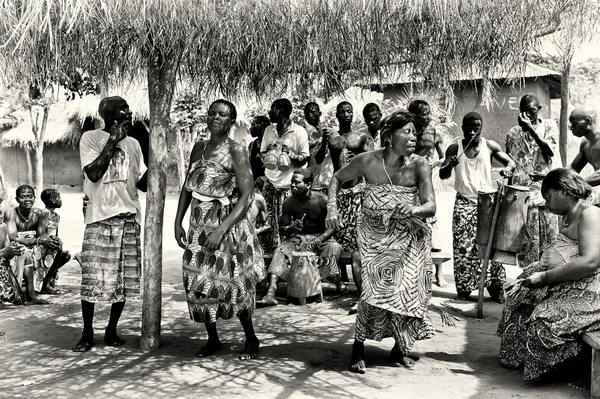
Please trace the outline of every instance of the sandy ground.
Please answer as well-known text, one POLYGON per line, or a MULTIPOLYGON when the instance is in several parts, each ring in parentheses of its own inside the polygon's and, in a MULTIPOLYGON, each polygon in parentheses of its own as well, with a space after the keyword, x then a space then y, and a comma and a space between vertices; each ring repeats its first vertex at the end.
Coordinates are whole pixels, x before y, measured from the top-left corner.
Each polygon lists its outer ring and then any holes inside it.
MULTIPOLYGON (((77 342, 82 328, 79 301, 80 267, 73 260, 62 269, 59 282, 64 294, 50 298, 55 302, 49 306, 17 307, 9 305, 0 310, 0 354, 0 398, 106 398, 193 398, 207 396, 214 398, 328 398, 351 397, 369 399, 391 397, 414 398, 528 398, 581 398, 590 396, 570 388, 558 378, 533 384, 522 383, 522 372, 504 369, 498 361, 499 339, 495 334, 502 306, 485 299, 485 319, 475 319, 475 303, 455 303, 453 283, 446 289, 434 288, 433 304, 440 305, 445 302, 459 308, 461 312, 449 311, 458 318, 457 327, 443 327, 438 312, 430 310, 438 334, 432 339, 415 343, 413 354, 420 359, 412 371, 388 361, 393 342, 390 338, 380 342, 368 341, 366 347, 369 368, 365 376, 347 372, 355 317, 346 315, 350 305, 357 297, 353 283, 348 284, 348 294, 337 298, 332 287, 326 286, 324 303, 299 306, 284 304, 285 289, 279 289, 280 305, 275 308, 257 310, 253 318, 262 345, 259 358, 241 363, 236 356, 242 348, 243 332, 237 320, 219 321, 218 326, 225 348, 212 358, 199 359, 193 353, 205 343, 204 326, 189 320, 181 279, 180 264, 181 251, 173 240, 172 223, 176 209, 176 196, 167 199, 164 234, 162 337, 160 349, 152 353, 140 351, 141 302, 127 303, 119 331, 128 344, 120 348, 106 347, 101 340, 108 318, 108 306, 96 306, 96 346, 86 354, 74 353, 69 349, 77 342)), ((60 235, 71 253, 79 252, 84 228, 81 213, 81 192, 65 192, 60 235)), ((451 214, 454 193, 449 191, 438 194, 438 215, 444 251, 451 252, 451 214)), ((444 264, 446 278, 453 282, 451 262, 444 264)), ((508 267, 507 274, 512 279, 519 273, 517 267, 508 267)))

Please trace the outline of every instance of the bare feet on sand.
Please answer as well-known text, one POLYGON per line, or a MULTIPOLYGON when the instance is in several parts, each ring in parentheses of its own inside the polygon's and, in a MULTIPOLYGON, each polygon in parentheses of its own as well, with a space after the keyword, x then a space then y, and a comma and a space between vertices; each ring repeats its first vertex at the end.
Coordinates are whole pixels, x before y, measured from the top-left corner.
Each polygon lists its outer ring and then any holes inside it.
POLYGON ((367 369, 366 364, 364 360, 364 344, 361 342, 355 341, 353 345, 352 355, 351 356, 350 365, 349 370, 355 373, 364 374, 367 369))
POLYGON ((48 286, 49 287, 44 287, 40 292, 40 294, 47 294, 54 295, 58 295, 62 293, 60 289, 55 288, 48 286))
POLYGON ((79 341, 72 349, 73 352, 86 352, 88 351, 92 348, 93 344, 93 332, 91 333, 83 333, 81 338, 79 341))
POLYGON ((258 350, 260 346, 260 342, 257 338, 250 340, 246 340, 244 348, 240 354, 239 357, 240 360, 247 360, 254 359, 256 358, 258 354, 258 350))
POLYGON ((261 300, 257 301, 257 307, 262 308, 262 307, 277 306, 278 302, 274 295, 266 294, 261 300))
POLYGON ((435 275, 436 285, 437 285, 442 288, 446 288, 448 285, 448 284, 443 275, 443 273, 439 272, 435 275))
POLYGON ((470 299, 471 292, 469 291, 465 291, 463 292, 458 292, 456 298, 455 296, 455 300, 469 301, 470 299))
POLYGON ((47 305, 52 304, 52 302, 38 297, 34 298, 33 298, 25 302, 24 305, 28 306, 35 305, 47 305))
POLYGON ((108 332, 110 331, 105 330, 105 334, 104 341, 108 346, 117 347, 124 345, 126 341, 122 339, 117 335, 116 331, 108 332))
POLYGON ((591 388, 591 372, 587 372, 582 378, 580 378, 568 383, 569 386, 579 390, 590 390, 591 388))
POLYGON ((213 341, 209 340, 199 351, 195 352, 196 355, 201 358, 207 357, 212 355, 218 351, 222 348, 222 344, 219 340, 215 340, 213 341))
POLYGON ((395 344, 391 351, 391 357, 392 361, 396 362, 409 369, 415 368, 414 367, 416 363, 415 360, 410 357, 409 357, 402 353, 396 345, 395 344))

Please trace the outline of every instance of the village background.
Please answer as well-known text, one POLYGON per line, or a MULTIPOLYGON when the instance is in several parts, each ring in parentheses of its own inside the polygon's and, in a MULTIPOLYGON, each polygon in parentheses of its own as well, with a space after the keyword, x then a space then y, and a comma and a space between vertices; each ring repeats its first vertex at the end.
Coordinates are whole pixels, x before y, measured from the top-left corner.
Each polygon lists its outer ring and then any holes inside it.
MULTIPOLYGON (((502 306, 486 299, 484 320, 475 319, 475 303, 454 302, 454 285, 444 289, 434 287, 433 306, 450 305, 457 320, 457 327, 443 327, 438 313, 432 307, 431 314, 438 331, 436 338, 416 343, 413 353, 421 359, 414 370, 408 370, 388 362, 392 341, 368 342, 369 371, 364 375, 351 374, 347 369, 355 317, 346 315, 350 305, 357 297, 352 283, 348 284, 348 295, 336 296, 332 287, 326 286, 324 303, 300 307, 292 305, 256 310, 254 321, 262 346, 259 359, 242 363, 237 360, 242 338, 241 328, 235 321, 218 323, 226 348, 214 358, 198 359, 194 354, 205 338, 203 326, 189 321, 181 279, 181 251, 174 241, 172 231, 179 180, 178 160, 184 159, 193 142, 202 136, 204 118, 209 99, 200 99, 182 91, 175 101, 173 123, 181 132, 180 152, 172 154, 169 170, 169 193, 165 207, 163 275, 162 340, 160 349, 149 354, 139 349, 139 339, 141 307, 139 302, 128 302, 121 324, 122 335, 128 342, 124 348, 108 348, 101 343, 102 330, 108 317, 107 308, 98 307, 96 314, 97 346, 87 354, 72 353, 70 349, 79 337, 81 325, 78 291, 81 270, 73 260, 61 271, 59 283, 65 294, 52 298, 54 305, 42 307, 5 307, 0 309, 0 398, 75 397, 103 397, 126 398, 150 397, 279 398, 339 397, 472 398, 580 398, 586 395, 570 388, 556 375, 534 384, 522 383, 522 372, 503 369, 498 360, 499 339, 495 333, 502 306)), ((3 206, 14 206, 14 190, 18 184, 35 182, 34 130, 41 128, 47 107, 47 118, 44 142, 43 175, 44 187, 60 188, 64 200, 60 233, 67 249, 73 254, 80 250, 83 233, 81 178, 77 142, 83 131, 97 126, 97 94, 85 94, 86 82, 81 96, 67 101, 63 91, 52 104, 42 104, 39 113, 20 107, 5 115, 2 121, 0 160, 8 193, 3 206)), ((485 122, 484 136, 493 138, 503 146, 505 133, 516 121, 519 97, 532 90, 540 95, 544 108, 543 116, 558 119, 557 80, 552 59, 544 58, 529 66, 530 75, 509 82, 501 77, 495 106, 489 110, 481 107, 485 122)), ((322 104, 326 121, 332 124, 335 105, 343 99, 353 103, 355 125, 362 125, 361 110, 365 103, 373 101, 381 104, 386 112, 401 106, 411 98, 410 83, 399 77, 384 84, 383 93, 350 88, 344 96, 316 100, 322 104)), ((577 59, 572 68, 571 107, 596 98, 595 88, 600 77, 600 58, 577 59)), ((444 252, 451 252, 451 217, 454 195, 451 184, 436 180, 438 215, 444 252)), ((447 140, 460 133, 456 122, 466 110, 478 109, 476 92, 468 92, 469 84, 477 84, 477 79, 466 79, 462 106, 458 100, 453 118, 446 118, 443 106, 436 108, 437 124, 443 126, 447 140)), ((126 98, 136 115, 138 134, 142 134, 147 123, 147 94, 143 85, 133 83, 110 91, 126 98)), ((242 118, 233 136, 238 140, 247 143, 246 125, 255 112, 265 114, 272 99, 263 99, 261 103, 237 104, 242 118)), ((5 109, 24 101, 14 93, 5 93, 5 109)), ((578 141, 570 135, 567 159, 571 160, 578 149, 578 141)), ((453 282, 451 261, 444 264, 446 278, 453 282)), ((510 281, 519 273, 518 268, 510 267, 507 271, 510 281)), ((415 93, 420 97, 436 99, 433 93, 415 93)), ((593 57, 599 53, 593 48, 583 52, 593 57)), ((370 88, 374 82, 361 82, 361 86, 370 88)), ((280 288, 278 297, 283 298, 286 292, 280 288)), ((301 104, 299 97, 294 97, 295 106, 301 104)), ((294 116, 302 115, 299 107, 294 116)))

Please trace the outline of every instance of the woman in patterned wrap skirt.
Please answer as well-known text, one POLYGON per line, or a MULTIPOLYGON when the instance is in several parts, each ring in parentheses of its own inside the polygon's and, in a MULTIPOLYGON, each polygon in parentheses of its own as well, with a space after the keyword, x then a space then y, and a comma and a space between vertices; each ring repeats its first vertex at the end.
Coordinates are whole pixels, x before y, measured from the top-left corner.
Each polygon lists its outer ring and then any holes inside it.
POLYGON ((529 265, 507 291, 507 300, 500 322, 498 332, 501 337, 500 360, 508 368, 524 368, 524 380, 531 380, 563 365, 568 361, 575 359, 577 387, 590 389, 590 364, 589 353, 584 353, 583 332, 600 330, 600 230, 600 209, 585 202, 592 189, 574 170, 559 168, 549 172, 542 184, 542 194, 550 211, 562 217, 560 235, 544 251, 540 260, 529 265))
POLYGON ((362 261, 362 290, 358 306, 355 335, 350 365, 350 370, 362 374, 367 370, 364 358, 364 340, 369 339, 380 340, 386 337, 394 337, 395 343, 392 352, 392 359, 408 368, 414 367, 414 360, 407 356, 415 341, 429 338, 434 335, 434 328, 428 315, 427 306, 431 291, 432 273, 430 228, 425 219, 435 214, 435 201, 429 163, 425 158, 414 154, 416 138, 412 114, 401 110, 382 121, 381 137, 384 148, 358 155, 347 165, 336 173, 329 188, 328 217, 326 223, 328 228, 340 226, 340 218, 336 197, 342 183, 363 174, 365 180, 361 216, 358 220, 357 239, 362 261))
POLYGON ((222 347, 216 328, 217 318, 229 319, 235 316, 239 318, 245 333, 245 346, 239 356, 240 360, 256 358, 260 342, 254 332, 251 316, 255 307, 255 286, 265 275, 262 251, 253 226, 248 217, 248 212, 253 198, 253 181, 249 161, 244 147, 228 138, 229 131, 236 119, 236 111, 233 104, 225 100, 217 100, 210 106, 207 121, 211 136, 209 140, 197 143, 192 150, 186 181, 180 195, 175 224, 175 237, 180 247, 185 250, 183 257, 183 280, 191 319, 205 324, 208 334, 208 341, 196 354, 200 357, 210 356, 222 347), (182 226, 183 218, 191 204, 189 235, 182 226))

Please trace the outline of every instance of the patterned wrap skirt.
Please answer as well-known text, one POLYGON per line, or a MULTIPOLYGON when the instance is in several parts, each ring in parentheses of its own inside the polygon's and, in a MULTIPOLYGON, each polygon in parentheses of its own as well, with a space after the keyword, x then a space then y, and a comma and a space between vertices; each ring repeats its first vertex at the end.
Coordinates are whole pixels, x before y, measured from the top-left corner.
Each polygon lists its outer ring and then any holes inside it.
POLYGON ((266 277, 262 249, 249 218, 245 216, 224 236, 218 250, 210 250, 204 246, 208 235, 221 225, 233 208, 232 204, 224 205, 219 201, 201 201, 194 198, 191 204, 190 226, 188 236, 188 246, 183 255, 183 281, 186 294, 190 318, 196 322, 213 323, 220 319, 229 319, 246 311, 252 316, 255 307, 256 299, 256 284, 266 277))
MULTIPOLYGON (((457 193, 454 208, 452 222, 454 275, 457 293, 470 292, 478 290, 480 277, 482 268, 482 261, 479 257, 478 252, 478 246, 476 242, 477 228, 477 203, 457 193)), ((502 263, 494 261, 490 261, 486 286, 491 287, 502 287, 506 280, 506 276, 504 267, 502 263)))
POLYGON ((19 282, 13 273, 13 267, 10 263, 14 263, 14 258, 10 261, 4 258, 0 258, 0 305, 4 302, 10 302, 16 304, 16 305, 24 303, 26 299, 19 282))
POLYGON ((126 214, 117 216, 101 221, 86 225, 81 255, 82 276, 81 291, 81 299, 88 302, 107 302, 111 303, 124 301, 128 299, 139 299, 141 288, 141 249, 140 226, 135 219, 135 215, 126 214))
POLYGON ((427 307, 431 294, 432 272, 431 247, 431 233, 429 224, 424 220, 414 217, 399 219, 391 219, 396 205, 400 202, 415 204, 419 203, 416 187, 406 187, 387 184, 367 184, 364 191, 362 213, 358 227, 358 240, 362 263, 362 290, 357 312, 355 338, 361 342, 367 339, 380 340, 387 337, 393 337, 402 354, 408 353, 416 340, 427 339, 435 335, 435 330, 428 314, 427 307))

